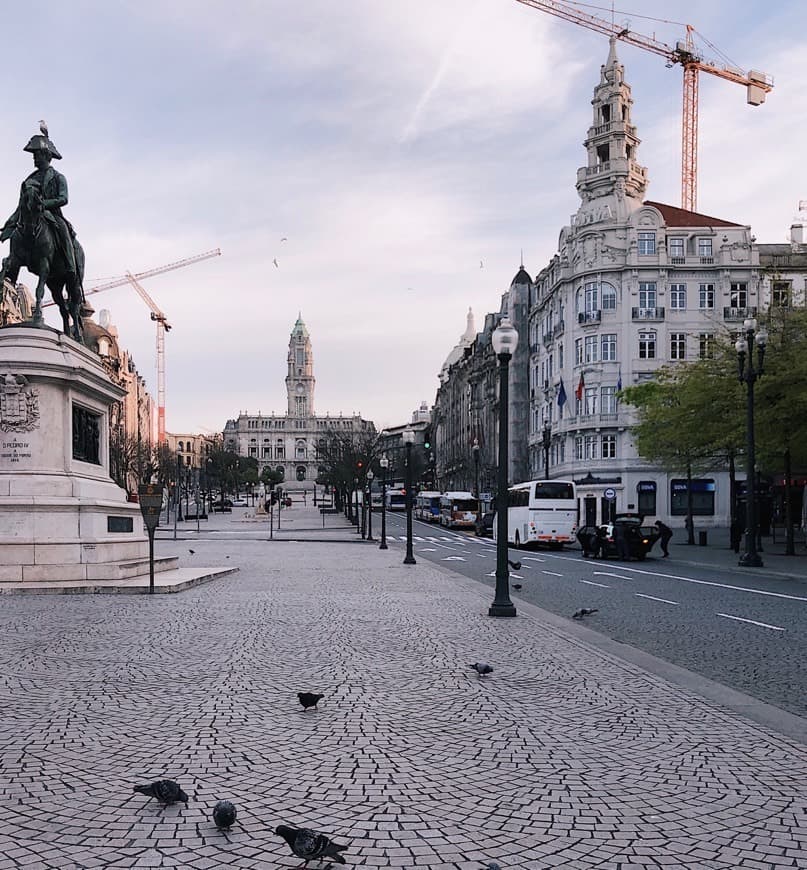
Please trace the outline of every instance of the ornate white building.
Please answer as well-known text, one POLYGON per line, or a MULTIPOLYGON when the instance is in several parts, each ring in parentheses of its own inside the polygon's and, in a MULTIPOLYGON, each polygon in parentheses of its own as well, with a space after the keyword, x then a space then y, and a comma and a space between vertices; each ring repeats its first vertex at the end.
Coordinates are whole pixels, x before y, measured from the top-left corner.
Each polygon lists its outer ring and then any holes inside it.
POLYGON ((367 433, 375 431, 374 424, 355 414, 349 417, 343 415, 318 417, 314 410, 315 382, 311 339, 303 320, 299 315, 290 336, 286 376, 287 408, 286 415, 241 413, 237 419, 227 421, 223 434, 224 447, 244 456, 251 456, 258 460, 260 472, 266 467, 283 472, 286 482, 300 488, 312 488, 318 473, 318 445, 329 431, 352 433, 367 433))
MULTIPOLYGON (((549 451, 550 476, 577 480, 581 522, 592 523, 613 512, 635 511, 683 526, 687 491, 684 469, 663 471, 638 457, 631 435, 632 411, 617 402, 618 389, 650 379, 661 365, 710 355, 715 337, 739 330, 745 317, 754 315, 760 303, 760 259, 748 226, 644 199, 648 183, 647 171, 638 161, 639 138, 631 117, 631 93, 613 41, 592 101, 593 117, 585 142, 587 160, 576 176, 581 205, 560 233, 558 252, 536 278, 536 293, 529 317, 530 374, 529 476, 544 477, 545 448, 549 451)), ((728 526, 730 501, 728 474, 718 467, 692 483, 698 526, 728 526)))

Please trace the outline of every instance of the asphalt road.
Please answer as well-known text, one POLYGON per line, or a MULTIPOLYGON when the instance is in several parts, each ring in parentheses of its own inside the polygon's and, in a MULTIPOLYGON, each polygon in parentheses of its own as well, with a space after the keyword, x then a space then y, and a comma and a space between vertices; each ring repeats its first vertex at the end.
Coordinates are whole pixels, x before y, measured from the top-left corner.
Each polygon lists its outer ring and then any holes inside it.
MULTIPOLYGON (((520 571, 511 571, 511 596, 516 606, 521 599, 568 618, 580 608, 597 608, 599 612, 585 618, 586 627, 798 715, 807 717, 807 588, 777 578, 742 577, 708 567, 676 566, 675 559, 649 556, 645 562, 583 559, 580 550, 510 550, 510 559, 522 562, 520 571)), ((415 559, 428 559, 493 587, 495 583, 496 554, 494 541, 416 521, 413 533, 415 559)), ((389 545, 405 549, 405 516, 387 513, 387 532, 389 545)))

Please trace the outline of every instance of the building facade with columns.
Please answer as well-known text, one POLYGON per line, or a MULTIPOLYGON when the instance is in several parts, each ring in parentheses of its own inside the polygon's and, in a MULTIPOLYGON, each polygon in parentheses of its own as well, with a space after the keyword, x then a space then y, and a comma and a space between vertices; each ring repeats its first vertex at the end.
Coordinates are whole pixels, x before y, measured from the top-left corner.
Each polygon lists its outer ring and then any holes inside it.
POLYGON ((282 473, 288 487, 303 489, 312 489, 319 472, 318 449, 321 441, 331 432, 363 434, 376 432, 374 424, 357 414, 316 416, 314 402, 315 384, 313 352, 311 339, 305 323, 299 315, 291 333, 288 346, 286 382, 287 406, 284 414, 241 413, 237 418, 227 421, 223 433, 223 446, 241 455, 255 458, 259 465, 259 474, 266 467, 282 473))

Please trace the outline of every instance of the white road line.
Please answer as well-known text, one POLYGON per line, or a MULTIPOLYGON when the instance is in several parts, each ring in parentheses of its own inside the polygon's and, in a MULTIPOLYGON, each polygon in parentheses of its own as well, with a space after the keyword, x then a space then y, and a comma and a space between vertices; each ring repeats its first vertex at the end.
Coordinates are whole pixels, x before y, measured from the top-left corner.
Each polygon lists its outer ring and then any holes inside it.
POLYGON ((562 574, 545 570, 541 570, 543 571, 541 573, 553 576, 560 577, 565 576, 562 574))
POLYGON ((524 579, 521 575, 514 573, 510 572, 510 578, 513 579, 524 579))
POLYGON ((584 583, 584 584, 597 586, 603 588, 612 588, 610 586, 592 581, 589 581, 584 579, 580 579, 580 582, 584 583))
POLYGON ((419 552, 437 552, 437 548, 420 548, 419 552))
POLYGON ((723 613, 717 613, 718 616, 734 620, 759 626, 778 631, 785 631, 785 628, 749 619, 747 619, 723 613))
POLYGON ((465 562, 466 561, 464 557, 458 556, 449 556, 443 558, 442 561, 461 561, 465 562))
MULTIPOLYGON (((622 569, 639 575, 655 577, 667 580, 677 580, 694 584, 710 586, 771 597, 807 603, 807 597, 775 592, 748 587, 744 587, 712 581, 706 581, 684 576, 626 567, 622 569)), ((551 555, 551 558, 567 561, 580 561, 569 556, 557 555, 551 555)))
POLYGON ((640 593, 633 593, 638 597, 640 597, 652 600, 677 606, 680 602, 677 602, 640 593))
POLYGON ((546 559, 542 559, 542 558, 526 556, 522 557, 522 561, 546 562, 546 559))
POLYGON ((622 575, 615 573, 609 572, 593 571, 594 576, 605 576, 612 577, 625 580, 631 580, 635 578, 633 578, 622 575))

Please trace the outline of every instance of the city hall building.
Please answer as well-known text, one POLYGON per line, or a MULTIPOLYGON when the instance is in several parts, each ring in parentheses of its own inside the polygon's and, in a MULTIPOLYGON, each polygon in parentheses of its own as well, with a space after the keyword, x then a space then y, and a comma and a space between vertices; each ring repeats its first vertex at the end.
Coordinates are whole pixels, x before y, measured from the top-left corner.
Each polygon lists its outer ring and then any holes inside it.
POLYGON ((315 379, 311 339, 303 319, 299 315, 289 339, 286 382, 287 406, 285 415, 241 413, 236 419, 227 421, 223 433, 224 447, 241 455, 257 458, 260 474, 266 466, 282 473, 288 485, 301 489, 311 489, 318 474, 319 463, 318 448, 321 441, 330 432, 360 435, 375 432, 374 424, 358 415, 316 416, 314 410, 315 379))

